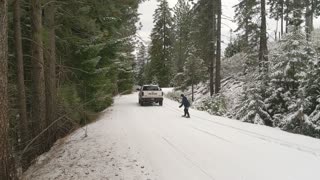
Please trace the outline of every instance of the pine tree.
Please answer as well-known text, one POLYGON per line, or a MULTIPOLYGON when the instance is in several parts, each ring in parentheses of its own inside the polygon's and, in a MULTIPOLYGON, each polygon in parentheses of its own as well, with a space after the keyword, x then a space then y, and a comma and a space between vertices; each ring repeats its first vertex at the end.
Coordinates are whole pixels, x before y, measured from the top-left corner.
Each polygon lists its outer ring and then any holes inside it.
POLYGON ((188 57, 185 63, 184 67, 184 71, 183 75, 185 80, 185 86, 190 86, 191 84, 192 92, 192 101, 194 101, 194 86, 201 82, 204 78, 205 72, 203 67, 204 65, 204 61, 195 55, 195 47, 193 46, 191 46, 188 55, 188 57))
POLYGON ((187 57, 188 51, 188 47, 190 39, 191 23, 192 17, 191 10, 191 6, 190 6, 188 1, 186 0, 178 0, 177 4, 176 5, 173 10, 174 14, 174 35, 175 39, 174 44, 174 52, 173 57, 175 61, 176 66, 175 71, 179 73, 183 72, 183 67, 187 57))
MULTIPOLYGON (((44 54, 45 62, 45 72, 46 102, 46 117, 47 125, 49 125, 55 121, 57 117, 57 91, 56 68, 56 36, 55 25, 56 27, 55 21, 57 5, 53 2, 49 2, 49 3, 44 10, 45 27, 48 33, 48 37, 44 44, 46 50, 44 54)), ((48 147, 52 146, 56 138, 55 139, 56 130, 56 126, 54 126, 48 130, 47 135, 47 139, 48 147)))
POLYGON ((257 20, 260 14, 260 8, 258 2, 255 0, 241 0, 235 7, 235 19, 239 27, 235 30, 237 31, 241 31, 243 32, 241 37, 242 37, 244 44, 243 50, 247 51, 247 52, 251 49, 255 50, 257 46, 258 42, 258 37, 259 33, 258 27, 257 20))
POLYGON ((262 47, 259 40, 264 33, 260 32, 266 28, 259 28, 259 22, 261 17, 262 19, 261 12, 261 8, 259 2, 255 0, 241 0, 235 7, 235 20, 238 24, 238 28, 234 31, 240 32, 241 43, 242 47, 241 46, 242 52, 247 54, 246 62, 245 67, 245 73, 248 73, 248 71, 254 71, 259 64, 258 59, 260 54, 260 58, 263 57, 262 54, 266 54, 259 51, 259 48, 262 47))
POLYGON ((266 13, 266 5, 265 0, 261 0, 261 16, 260 33, 260 38, 259 55, 259 62, 261 70, 262 71, 267 71, 268 69, 268 54, 267 37, 267 30, 266 13))
POLYGON ((136 82, 140 85, 141 85, 145 84, 146 80, 145 77, 145 73, 147 61, 147 50, 145 45, 141 42, 140 43, 138 47, 138 51, 136 61, 136 65, 135 69, 136 73, 136 82))
POLYGON ((26 93, 24 70, 24 66, 23 49, 22 40, 21 19, 21 13, 20 0, 15 0, 14 3, 14 26, 15 48, 15 56, 17 63, 17 80, 19 104, 19 129, 21 140, 19 149, 22 150, 26 144, 28 139, 29 134, 28 133, 28 125, 26 97, 26 93))
POLYGON ((236 114, 237 114, 237 119, 240 119, 241 121, 251 123, 265 125, 273 126, 272 119, 267 110, 267 106, 264 102, 263 92, 263 88, 262 81, 256 80, 255 81, 255 85, 249 85, 245 87, 244 92, 241 98, 241 103, 239 107, 237 107, 238 111, 236 114))
POLYGON ((217 95, 220 91, 221 87, 221 36, 222 18, 222 5, 221 0, 217 0, 217 12, 216 10, 217 18, 217 30, 216 34, 217 38, 216 62, 215 67, 215 92, 217 95))
MULTIPOLYGON (((31 47, 32 55, 32 76, 33 86, 32 93, 33 91, 32 98, 32 118, 34 123, 33 126, 36 127, 33 131, 35 136, 41 133, 41 131, 45 129, 46 125, 46 106, 45 87, 44 67, 45 68, 44 62, 43 49, 42 26, 42 6, 40 1, 36 0, 31 0, 31 7, 32 29, 32 49, 31 47)), ((45 151, 45 145, 43 144, 44 138, 40 139, 37 139, 39 144, 42 146, 38 149, 40 154, 45 151)))
POLYGON ((306 74, 303 79, 302 81, 301 88, 301 92, 303 93, 304 97, 304 112, 308 115, 310 115, 314 122, 315 121, 319 121, 320 119, 319 120, 320 117, 316 117, 319 112, 320 98, 320 62, 319 57, 316 56, 316 54, 311 54, 311 53, 315 53, 315 50, 310 47, 310 57, 309 63, 307 66, 306 74))
POLYGON ((270 13, 270 17, 278 21, 279 19, 280 21, 280 31, 281 37, 284 33, 284 22, 285 8, 285 0, 268 0, 268 5, 270 5, 270 10, 269 8, 270 13))
POLYGON ((217 44, 218 40, 217 31, 217 8, 214 0, 199 0, 195 6, 193 10, 195 14, 193 19, 192 26, 194 30, 192 30, 192 37, 195 47, 197 50, 197 55, 205 61, 205 68, 207 69, 207 73, 209 78, 209 82, 210 96, 214 95, 215 86, 214 82, 215 78, 215 69, 217 54, 217 48, 218 50, 217 44))
POLYGON ((225 57, 228 58, 229 58, 241 52, 242 44, 242 40, 238 37, 232 41, 230 41, 225 49, 224 54, 225 57))
POLYGON ((8 4, 7 0, 2 0, 0 3, 0 106, 0 148, 0 179, 8 180, 12 180, 16 179, 15 168, 12 159, 12 155, 11 151, 12 149, 10 145, 9 136, 9 120, 8 89, 8 20, 8 4))
POLYGON ((320 138, 320 67, 320 62, 319 58, 315 58, 308 64, 308 68, 307 73, 302 83, 301 88, 301 92, 303 93, 304 97, 303 108, 304 106, 304 112, 309 118, 307 122, 304 126, 306 128, 302 129, 302 133, 311 136, 320 138))
POLYGON ((305 21, 306 25, 305 29, 306 35, 307 40, 312 40, 310 39, 311 37, 311 33, 313 30, 313 21, 314 15, 313 4, 313 0, 304 0, 306 12, 305 13, 305 21))
POLYGON ((169 86, 172 76, 172 52, 173 48, 172 37, 172 21, 171 12, 167 0, 160 0, 158 7, 155 11, 154 17, 154 21, 155 25, 152 31, 151 36, 151 41, 152 39, 149 55, 150 53, 151 62, 150 66, 151 70, 149 76, 154 76, 154 79, 157 79, 157 83, 162 87, 169 86))
POLYGON ((267 104, 269 104, 268 110, 272 115, 273 117, 277 117, 279 113, 285 116, 283 117, 291 117, 291 119, 284 118, 281 122, 276 122, 281 127, 287 127, 293 126, 294 120, 297 117, 305 118, 303 117, 305 116, 300 114, 305 112, 302 107, 304 98, 300 89, 303 80, 306 75, 307 71, 308 64, 311 63, 314 57, 314 50, 310 46, 301 30, 296 28, 297 27, 292 27, 291 33, 286 34, 280 42, 280 46, 277 50, 272 56, 270 71, 270 77, 271 79, 269 87, 267 90, 269 93, 269 98, 266 99, 267 104))

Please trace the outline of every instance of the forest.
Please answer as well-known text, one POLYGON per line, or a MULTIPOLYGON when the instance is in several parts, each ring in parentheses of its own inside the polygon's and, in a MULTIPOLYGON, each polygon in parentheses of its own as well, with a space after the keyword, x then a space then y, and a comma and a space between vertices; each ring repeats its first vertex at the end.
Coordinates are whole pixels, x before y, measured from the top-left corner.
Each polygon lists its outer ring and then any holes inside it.
POLYGON ((34 161, 38 156, 49 150, 57 140, 95 120, 101 111, 112 105, 114 96, 132 93, 134 85, 151 84, 158 84, 162 87, 175 87, 177 92, 184 92, 195 102, 199 86, 204 86, 209 97, 201 100, 199 109, 211 112, 212 114, 230 117, 245 122, 276 127, 286 131, 320 138, 320 43, 319 30, 314 29, 314 22, 320 14, 320 0, 240 0, 234 8, 235 14, 234 21, 237 25, 237 29, 231 30, 237 35, 228 42, 226 49, 222 50, 222 21, 225 17, 221 0, 179 0, 174 8, 169 8, 168 0, 157 0, 158 6, 153 15, 154 23, 150 38, 151 42, 142 42, 136 35, 139 19, 138 6, 145 0, 54 0, 0 0, 0 179, 17 179, 34 161), (225 84, 230 78, 241 84, 241 92, 237 96, 239 103, 233 104, 231 108, 226 107, 227 101, 225 84), (268 18, 277 21, 280 26, 273 34, 268 33, 268 18))
POLYGON ((134 0, 119 1, 105 0, 67 0, 44 1, 34 0, 0 0, 0 125, 0 179, 17 179, 17 175, 28 168, 37 156, 49 150, 56 140, 83 126, 93 120, 99 112, 112 104, 113 95, 130 93, 133 85, 132 63, 134 59, 134 39, 138 17, 137 9, 140 1, 134 0))

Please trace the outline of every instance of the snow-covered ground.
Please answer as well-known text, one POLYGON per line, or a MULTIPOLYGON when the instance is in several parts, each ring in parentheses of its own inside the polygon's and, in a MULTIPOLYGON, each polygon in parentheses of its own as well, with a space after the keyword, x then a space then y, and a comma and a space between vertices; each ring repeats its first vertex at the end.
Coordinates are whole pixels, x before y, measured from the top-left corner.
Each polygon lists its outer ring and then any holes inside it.
POLYGON ((212 116, 207 113, 190 109, 191 119, 181 118, 182 110, 178 108, 179 104, 166 98, 163 106, 139 106, 137 94, 132 94, 115 98, 115 104, 101 116, 100 120, 88 126, 88 137, 84 138, 84 130, 79 130, 68 137, 59 141, 50 151, 39 158, 38 162, 24 174, 24 179, 57 179, 61 180, 70 179, 94 179, 153 180, 251 180, 319 180, 320 154, 320 140, 294 134, 287 133, 277 129, 245 123, 216 116, 212 116))

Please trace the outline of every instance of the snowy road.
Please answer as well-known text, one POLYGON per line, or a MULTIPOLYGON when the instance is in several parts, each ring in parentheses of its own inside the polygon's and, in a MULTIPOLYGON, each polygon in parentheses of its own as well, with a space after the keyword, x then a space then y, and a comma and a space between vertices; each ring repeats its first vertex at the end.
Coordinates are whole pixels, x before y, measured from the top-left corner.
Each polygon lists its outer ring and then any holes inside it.
POLYGON ((166 99, 163 106, 139 106, 137 102, 137 94, 116 97, 114 106, 97 122, 88 127, 89 137, 83 139, 79 130, 64 141, 61 145, 42 157, 41 162, 27 172, 26 179, 129 179, 188 180, 302 180, 320 180, 319 170, 320 164, 320 140, 298 135, 283 132, 276 129, 244 123, 237 121, 209 115, 207 113, 194 110, 190 111, 191 119, 181 118, 183 110, 178 108, 179 103, 166 99))

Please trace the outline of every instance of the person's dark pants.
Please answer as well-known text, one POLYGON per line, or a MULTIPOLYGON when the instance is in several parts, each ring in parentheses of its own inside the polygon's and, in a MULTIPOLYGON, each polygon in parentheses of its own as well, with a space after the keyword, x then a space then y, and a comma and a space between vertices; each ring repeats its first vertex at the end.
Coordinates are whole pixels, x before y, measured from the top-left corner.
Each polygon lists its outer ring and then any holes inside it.
POLYGON ((185 112, 184 116, 190 117, 189 110, 188 112, 189 107, 185 107, 184 110, 184 114, 185 112))

